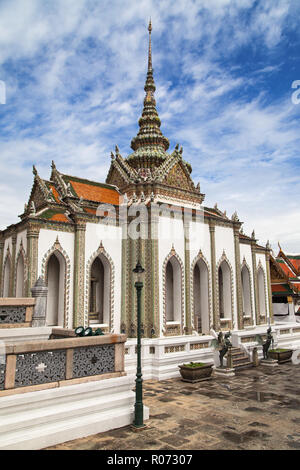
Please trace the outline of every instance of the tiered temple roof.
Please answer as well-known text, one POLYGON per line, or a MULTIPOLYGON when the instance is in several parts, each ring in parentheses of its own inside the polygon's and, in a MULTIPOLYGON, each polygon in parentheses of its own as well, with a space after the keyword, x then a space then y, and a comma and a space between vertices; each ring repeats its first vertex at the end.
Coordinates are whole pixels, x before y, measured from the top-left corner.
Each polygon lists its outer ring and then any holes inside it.
POLYGON ((287 254, 283 251, 279 244, 279 254, 275 257, 271 256, 271 274, 272 292, 273 296, 285 297, 289 296, 293 296, 300 297, 300 254, 287 254))

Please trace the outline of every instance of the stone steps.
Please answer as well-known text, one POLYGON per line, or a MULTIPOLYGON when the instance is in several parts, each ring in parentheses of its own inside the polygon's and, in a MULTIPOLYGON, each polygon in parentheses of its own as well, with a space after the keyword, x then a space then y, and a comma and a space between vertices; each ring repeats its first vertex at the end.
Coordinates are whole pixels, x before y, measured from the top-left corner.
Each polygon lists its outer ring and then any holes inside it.
POLYGON ((233 369, 235 370, 244 368, 248 368, 253 366, 252 362, 250 361, 247 355, 244 351, 239 348, 235 347, 234 346, 231 350, 233 369))

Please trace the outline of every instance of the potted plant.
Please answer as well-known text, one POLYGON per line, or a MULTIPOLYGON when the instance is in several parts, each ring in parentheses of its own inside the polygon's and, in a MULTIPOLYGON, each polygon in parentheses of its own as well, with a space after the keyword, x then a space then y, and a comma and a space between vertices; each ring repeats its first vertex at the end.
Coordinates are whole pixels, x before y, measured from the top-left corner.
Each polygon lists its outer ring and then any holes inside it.
POLYGON ((209 379, 211 375, 213 370, 212 368, 213 364, 209 363, 191 362, 187 364, 179 365, 180 373, 183 381, 193 383, 209 379))
POLYGON ((271 359, 275 359, 278 360, 278 363, 282 363, 290 361, 292 356, 293 350, 281 348, 276 348, 278 349, 269 349, 268 354, 268 355, 271 359))

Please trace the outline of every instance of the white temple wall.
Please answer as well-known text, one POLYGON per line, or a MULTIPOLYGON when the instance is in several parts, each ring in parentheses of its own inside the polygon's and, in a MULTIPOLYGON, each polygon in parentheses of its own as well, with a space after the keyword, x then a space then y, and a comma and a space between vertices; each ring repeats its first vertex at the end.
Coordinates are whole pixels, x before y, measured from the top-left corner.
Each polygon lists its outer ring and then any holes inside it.
POLYGON ((20 232, 17 234, 16 247, 16 257, 18 254, 20 249, 21 241, 22 241, 23 248, 26 254, 27 252, 27 230, 23 230, 25 231, 20 232))
POLYGON ((195 258, 198 254, 200 249, 207 262, 208 261, 211 270, 211 254, 210 239, 209 224, 194 222, 190 224, 191 229, 190 230, 190 259, 192 263, 195 258))
POLYGON ((254 284, 253 273, 252 254, 251 245, 241 244, 240 245, 240 256, 241 266, 245 257, 245 259, 247 264, 250 270, 251 293, 252 311, 252 317, 254 324, 256 324, 255 305, 255 299, 254 284))
POLYGON ((224 252, 231 266, 232 272, 232 283, 233 305, 232 318, 235 330, 238 326, 237 312, 236 289, 235 257, 234 238, 234 233, 232 228, 230 226, 229 228, 216 225, 215 230, 215 242, 216 260, 217 266, 224 252))
MULTIPOLYGON (((86 264, 85 277, 87 277, 88 264, 94 256, 99 248, 102 241, 105 252, 109 255, 113 262, 114 266, 114 283, 113 300, 114 298, 113 329, 114 333, 120 333, 121 313, 121 291, 122 281, 121 277, 122 273, 122 228, 117 226, 104 225, 100 224, 86 223, 85 246, 85 262, 86 264)), ((88 281, 85 278, 85 286, 88 281)), ((85 289, 85 295, 87 295, 87 289, 85 289)))
POLYGON ((12 238, 11 236, 6 239, 5 240, 4 245, 3 258, 3 262, 4 264, 7 253, 7 249, 9 248, 10 255, 12 255, 12 238))
POLYGON ((74 261, 74 234, 67 232, 43 229, 41 229, 39 234, 38 253, 38 276, 39 278, 42 274, 43 263, 48 252, 52 248, 56 241, 57 237, 62 249, 64 250, 67 255, 69 259, 69 277, 66 281, 66 304, 65 308, 68 313, 68 322, 66 326, 68 328, 73 328, 73 283, 74 261))
MULTIPOLYGON (((163 280, 163 267, 165 260, 171 251, 172 247, 174 247, 176 253, 180 258, 184 266, 185 258, 185 249, 184 230, 183 221, 175 218, 173 219, 161 216, 159 219, 158 225, 159 267, 159 271, 160 279, 163 280)), ((160 321, 160 336, 163 336, 163 302, 164 294, 163 290, 165 287, 163 282, 159 282, 159 299, 160 321)), ((185 305, 184 298, 182 307, 185 319, 185 305)), ((183 275, 183 283, 182 288, 184 293, 185 289, 184 282, 184 272, 183 275)))
POLYGON ((264 288, 265 293, 266 305, 266 313, 268 318, 270 314, 270 313, 268 297, 268 284, 267 273, 266 258, 265 254, 256 253, 256 264, 257 268, 259 267, 259 263, 261 263, 261 267, 262 266, 265 278, 265 282, 264 284, 265 290, 264 288))

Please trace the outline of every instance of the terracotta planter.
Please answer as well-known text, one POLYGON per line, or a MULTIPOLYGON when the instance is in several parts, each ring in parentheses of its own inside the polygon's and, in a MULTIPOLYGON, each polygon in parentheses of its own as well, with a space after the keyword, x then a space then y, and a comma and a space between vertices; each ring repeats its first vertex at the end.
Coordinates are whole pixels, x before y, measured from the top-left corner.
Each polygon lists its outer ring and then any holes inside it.
POLYGON ((293 350, 275 351, 270 351, 269 349, 268 354, 269 358, 273 359, 278 360, 278 363, 282 363, 290 361, 292 356, 293 350))
POLYGON ((211 375, 213 370, 212 368, 213 364, 204 364, 206 365, 195 367, 189 367, 185 365, 179 365, 180 373, 183 381, 193 383, 209 379, 211 375))

